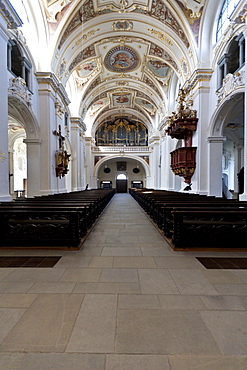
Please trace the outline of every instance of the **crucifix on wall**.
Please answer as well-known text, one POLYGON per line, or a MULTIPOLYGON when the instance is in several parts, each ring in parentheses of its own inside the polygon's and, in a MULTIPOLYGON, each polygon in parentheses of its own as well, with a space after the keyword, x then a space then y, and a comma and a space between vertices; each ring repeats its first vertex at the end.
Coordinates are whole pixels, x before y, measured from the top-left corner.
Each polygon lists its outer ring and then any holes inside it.
POLYGON ((59 125, 59 130, 54 130, 53 133, 54 135, 58 136, 59 140, 59 148, 60 149, 56 150, 55 156, 56 160, 56 176, 61 178, 61 176, 64 177, 68 172, 68 166, 70 159, 71 154, 68 154, 66 150, 64 148, 65 137, 62 135, 61 130, 61 125, 59 125))

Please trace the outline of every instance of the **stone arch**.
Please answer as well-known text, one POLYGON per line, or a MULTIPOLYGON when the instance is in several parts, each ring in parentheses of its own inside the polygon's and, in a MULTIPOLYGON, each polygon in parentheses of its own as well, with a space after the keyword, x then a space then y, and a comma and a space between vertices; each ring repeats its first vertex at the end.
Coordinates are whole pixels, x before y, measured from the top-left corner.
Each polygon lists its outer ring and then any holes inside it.
POLYGON ((223 147, 224 142, 226 138, 224 134, 224 129, 228 123, 230 123, 232 118, 236 117, 236 111, 239 111, 244 98, 244 88, 242 85, 238 90, 234 91, 227 96, 218 106, 213 114, 209 128, 209 134, 207 139, 209 146, 208 150, 209 154, 208 182, 209 195, 212 195, 220 197, 222 196, 222 169, 223 147))
POLYGON ((37 119, 31 109, 29 104, 25 100, 18 96, 13 94, 9 95, 8 104, 9 115, 22 125, 26 133, 26 137, 23 142, 27 145, 27 195, 31 197, 39 194, 40 188, 40 146, 41 142, 40 135, 40 131, 37 119), (32 173, 32 176, 28 175, 32 173))

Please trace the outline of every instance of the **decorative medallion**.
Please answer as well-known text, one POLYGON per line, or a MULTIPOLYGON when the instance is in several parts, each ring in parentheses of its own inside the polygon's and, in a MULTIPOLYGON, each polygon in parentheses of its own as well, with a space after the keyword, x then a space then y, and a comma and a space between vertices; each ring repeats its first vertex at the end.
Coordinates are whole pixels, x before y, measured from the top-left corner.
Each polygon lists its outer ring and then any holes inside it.
POLYGON ((113 22, 112 29, 115 31, 127 31, 132 30, 133 26, 133 23, 129 21, 125 20, 121 20, 119 21, 113 22))
POLYGON ((134 171, 132 172, 136 174, 140 172, 140 169, 136 167, 137 168, 135 168, 131 171, 134 171))
POLYGON ((138 68, 140 60, 139 56, 135 50, 127 46, 120 46, 119 44, 119 46, 112 48, 106 55, 104 63, 105 63, 105 67, 109 70, 115 72, 127 72, 132 71, 138 68))

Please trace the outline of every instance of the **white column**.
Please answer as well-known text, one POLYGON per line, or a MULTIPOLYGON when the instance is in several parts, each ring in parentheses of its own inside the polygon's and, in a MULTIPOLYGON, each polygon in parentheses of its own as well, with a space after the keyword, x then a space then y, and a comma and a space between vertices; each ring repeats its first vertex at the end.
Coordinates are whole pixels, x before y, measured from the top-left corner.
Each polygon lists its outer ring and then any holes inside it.
POLYGON ((93 182, 92 184, 93 178, 92 180, 94 166, 91 149, 92 139, 91 137, 86 137, 85 140, 85 166, 86 184, 88 184, 89 189, 93 188, 93 182))
POLYGON ((159 187, 159 168, 160 142, 160 137, 158 136, 154 136, 151 140, 151 144, 153 148, 153 151, 150 157, 151 157, 151 163, 150 168, 152 180, 151 183, 152 183, 151 187, 155 189, 158 189, 159 187))
MULTIPOLYGON (((207 140, 209 144, 209 152, 208 161, 209 165, 208 172, 208 178, 209 184, 208 183, 209 194, 207 195, 210 195, 218 197, 222 197, 222 161, 223 147, 223 143, 225 140, 225 138, 221 136, 217 137, 208 137, 207 140)), ((203 170, 201 167, 201 171, 203 170)))
MULTIPOLYGON (((245 85, 244 104, 244 158, 243 162, 244 172, 244 190, 243 194, 240 195, 239 198, 242 201, 247 201, 247 84, 245 79, 245 85)), ((245 61, 247 61, 247 47, 245 47, 245 61)), ((245 62, 245 76, 247 76, 247 62, 245 62)), ((244 33, 245 39, 246 41, 247 39, 247 28, 244 33)))
POLYGON ((72 157, 71 161, 72 163, 72 191, 77 191, 85 189, 84 178, 84 144, 83 133, 85 132, 86 128, 85 124, 82 121, 80 117, 73 117, 70 119, 71 123, 71 135, 72 157))
POLYGON ((24 139, 23 141, 27 146, 27 193, 28 197, 32 197, 40 194, 40 148, 41 140, 39 139, 24 139))
POLYGON ((8 144, 8 97, 7 93, 8 89, 7 64, 7 46, 8 38, 0 24, 0 56, 1 54, 0 63, 1 78, 0 89, 0 110, 1 114, 0 131, 0 194, 0 202, 4 201, 8 201, 12 200, 12 199, 9 193, 9 183, 8 144))

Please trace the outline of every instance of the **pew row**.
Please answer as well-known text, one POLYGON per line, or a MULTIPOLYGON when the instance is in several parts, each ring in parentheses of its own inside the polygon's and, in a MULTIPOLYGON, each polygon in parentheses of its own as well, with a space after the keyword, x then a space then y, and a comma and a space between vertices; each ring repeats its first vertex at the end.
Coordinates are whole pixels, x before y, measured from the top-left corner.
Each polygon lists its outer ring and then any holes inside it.
POLYGON ((73 193, 59 194, 59 196, 47 196, 11 202, 4 202, 0 204, 0 229, 1 235, 0 244, 0 248, 38 248, 79 249, 97 218, 109 202, 114 194, 116 190, 100 190, 92 193, 90 191, 76 192, 73 197, 73 193))
POLYGON ((224 249, 229 250, 236 250, 237 247, 240 250, 246 250, 246 244, 245 240, 247 231, 247 202, 242 202, 220 198, 210 197, 193 194, 182 193, 149 189, 135 190, 130 188, 130 193, 156 225, 158 229, 169 243, 173 250, 220 250, 224 249))

